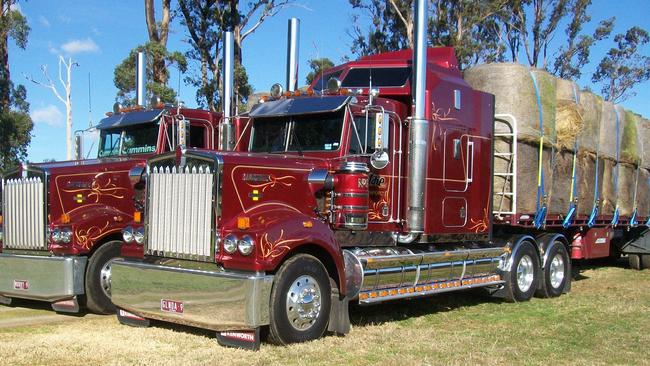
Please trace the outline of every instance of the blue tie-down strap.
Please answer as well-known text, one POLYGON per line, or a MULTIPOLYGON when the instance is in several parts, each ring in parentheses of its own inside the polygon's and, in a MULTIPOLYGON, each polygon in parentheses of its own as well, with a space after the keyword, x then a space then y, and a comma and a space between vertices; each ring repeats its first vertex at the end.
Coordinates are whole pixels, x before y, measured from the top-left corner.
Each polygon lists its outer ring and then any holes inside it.
POLYGON ((617 206, 615 209, 611 223, 612 226, 616 226, 618 224, 619 220, 619 209, 617 206))
POLYGON ((630 219, 630 225, 632 226, 636 226, 638 225, 637 216, 638 211, 637 208, 635 208, 632 215, 630 219))
POLYGON ((562 224, 562 225, 564 228, 568 228, 571 224, 575 215, 576 211, 576 207, 575 204, 571 203, 571 205, 567 214, 562 224))
POLYGON ((534 224, 536 229, 540 229, 545 222, 546 219, 547 207, 544 205, 537 210, 534 220, 534 224))
MULTIPOLYGON (((598 208, 597 204, 595 204, 592 209, 592 211, 590 215, 587 223, 588 227, 592 227, 595 223, 596 218, 598 215, 598 208)), ((650 223, 650 218, 649 221, 650 223)))

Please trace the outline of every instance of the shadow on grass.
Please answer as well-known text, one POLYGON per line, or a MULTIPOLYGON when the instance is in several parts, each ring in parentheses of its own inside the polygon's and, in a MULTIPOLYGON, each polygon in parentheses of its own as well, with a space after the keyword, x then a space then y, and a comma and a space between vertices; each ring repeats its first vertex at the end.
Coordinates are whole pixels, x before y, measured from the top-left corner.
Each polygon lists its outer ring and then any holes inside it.
POLYGON ((360 326, 379 324, 420 317, 431 314, 456 310, 460 308, 480 305, 486 303, 496 303, 505 302, 502 299, 491 297, 485 292, 480 289, 460 291, 439 294, 426 297, 391 301, 375 305, 363 306, 356 304, 350 304, 350 320, 353 325, 360 326))
POLYGON ((51 302, 33 300, 17 298, 12 298, 12 301, 10 305, 1 305, 3 306, 7 306, 11 308, 24 308, 32 310, 46 310, 50 311, 54 314, 64 315, 77 318, 82 318, 91 313, 86 309, 83 306, 78 313, 58 312, 53 309, 51 302))

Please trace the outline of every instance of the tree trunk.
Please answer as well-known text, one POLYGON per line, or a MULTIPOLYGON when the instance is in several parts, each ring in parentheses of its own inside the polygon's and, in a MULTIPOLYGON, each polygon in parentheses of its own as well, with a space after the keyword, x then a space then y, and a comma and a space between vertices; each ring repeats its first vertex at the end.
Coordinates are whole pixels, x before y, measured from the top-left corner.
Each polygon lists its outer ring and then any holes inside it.
MULTIPOLYGON (((11 92, 10 87, 10 75, 8 51, 8 34, 7 29, 0 29, 0 107, 0 111, 8 111, 10 108, 10 96, 11 92)), ((7 0, 0 0, 0 16, 4 17, 9 10, 11 3, 7 0)))
MULTIPOLYGON (((150 42, 160 44, 166 49, 166 45, 168 37, 169 25, 171 17, 170 14, 170 0, 162 0, 162 18, 159 26, 157 23, 155 17, 155 13, 154 0, 144 0, 145 6, 145 15, 148 33, 150 42)), ((168 77, 165 60, 162 56, 153 55, 152 64, 153 82, 162 84, 166 84, 168 77)))

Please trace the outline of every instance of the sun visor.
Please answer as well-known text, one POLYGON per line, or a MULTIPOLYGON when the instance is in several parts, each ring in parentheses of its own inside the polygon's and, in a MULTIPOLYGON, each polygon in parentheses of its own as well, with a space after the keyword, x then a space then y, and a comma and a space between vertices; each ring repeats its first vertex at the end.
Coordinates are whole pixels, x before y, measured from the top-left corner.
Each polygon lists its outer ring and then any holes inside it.
POLYGON ((250 116, 254 118, 259 117, 269 117, 285 115, 307 114, 331 112, 336 111, 343 107, 349 100, 350 96, 329 96, 325 97, 312 97, 284 99, 273 101, 269 101, 255 105, 250 112, 250 116))
POLYGON ((153 122, 159 118, 165 110, 163 109, 155 109, 151 110, 146 110, 115 114, 101 120, 96 128, 102 129, 106 129, 118 127, 122 127, 153 122))

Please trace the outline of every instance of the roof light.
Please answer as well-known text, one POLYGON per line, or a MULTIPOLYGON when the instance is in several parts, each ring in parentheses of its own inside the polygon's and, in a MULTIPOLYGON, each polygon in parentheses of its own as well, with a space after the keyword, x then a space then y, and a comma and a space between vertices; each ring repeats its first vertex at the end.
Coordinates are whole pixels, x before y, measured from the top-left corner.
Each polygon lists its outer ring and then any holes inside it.
POLYGON ((283 93, 283 88, 281 84, 277 83, 276 83, 272 85, 270 89, 270 97, 274 99, 277 99, 281 97, 283 93))

